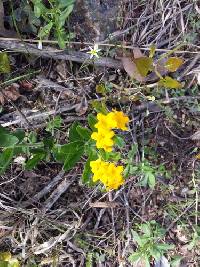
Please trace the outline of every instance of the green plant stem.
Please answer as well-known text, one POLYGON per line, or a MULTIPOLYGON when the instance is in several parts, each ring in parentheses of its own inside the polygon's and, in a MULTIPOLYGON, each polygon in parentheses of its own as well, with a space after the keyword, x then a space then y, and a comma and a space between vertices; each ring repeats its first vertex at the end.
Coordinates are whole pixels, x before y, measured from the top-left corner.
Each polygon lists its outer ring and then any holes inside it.
POLYGON ((0 87, 3 87, 8 86, 8 85, 13 83, 19 80, 28 78, 29 77, 36 74, 40 73, 40 70, 36 70, 38 71, 34 71, 27 74, 22 75, 18 77, 12 78, 14 79, 11 79, 0 84, 0 87))

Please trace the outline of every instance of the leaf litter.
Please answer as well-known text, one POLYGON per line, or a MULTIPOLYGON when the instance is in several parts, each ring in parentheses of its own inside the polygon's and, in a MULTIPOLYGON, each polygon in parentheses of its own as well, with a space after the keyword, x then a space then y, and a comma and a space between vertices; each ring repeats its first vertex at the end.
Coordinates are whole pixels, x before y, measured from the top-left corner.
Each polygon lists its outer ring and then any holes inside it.
MULTIPOLYGON (((34 255, 36 261, 41 262, 53 257, 55 251, 65 256, 61 266, 74 261, 74 266, 84 266, 85 254, 96 251, 91 260, 96 264, 105 265, 110 262, 114 266, 120 266, 116 256, 123 254, 123 261, 127 259, 129 252, 129 248, 135 249, 135 244, 128 238, 128 231, 133 227, 132 222, 136 222, 140 224, 144 221, 157 220, 166 228, 172 223, 177 224, 184 222, 188 226, 184 230, 189 232, 189 239, 191 235, 194 212, 193 206, 187 210, 188 202, 193 201, 195 197, 194 189, 191 183, 191 175, 195 170, 192 163, 198 151, 192 152, 198 139, 198 114, 190 110, 191 106, 195 109, 195 103, 179 100, 168 105, 162 105, 154 112, 149 111, 143 95, 152 103, 158 99, 165 100, 163 90, 145 87, 160 78, 151 70, 152 64, 157 64, 157 70, 164 80, 165 86, 174 87, 174 76, 167 72, 178 72, 184 61, 175 56, 171 57, 166 61, 157 63, 153 58, 158 55, 156 48, 151 48, 149 57, 138 48, 134 48, 131 56, 123 56, 122 61, 125 70, 130 77, 144 85, 142 89, 134 86, 121 71, 96 69, 91 71, 90 67, 81 68, 78 64, 73 64, 73 71, 68 63, 41 60, 45 78, 54 83, 55 87, 50 83, 44 88, 37 88, 35 81, 23 82, 20 89, 5 87, 2 92, 21 109, 29 112, 34 109, 39 110, 39 115, 47 111, 46 121, 50 119, 48 112, 54 116, 54 109, 77 104, 76 108, 62 112, 61 117, 66 120, 73 115, 72 121, 85 115, 90 111, 90 100, 102 97, 100 92, 94 90, 102 80, 106 87, 109 81, 106 76, 108 72, 115 76, 113 81, 117 86, 104 91, 106 103, 110 108, 121 106, 132 116, 131 136, 125 136, 130 143, 137 142, 138 150, 135 157, 138 162, 144 152, 153 164, 164 164, 168 171, 172 171, 169 178, 158 177, 157 185, 154 190, 138 186, 138 177, 134 175, 119 192, 113 194, 113 202, 109 202, 106 194, 96 188, 83 187, 77 178, 61 196, 57 190, 63 181, 56 178, 61 169, 61 165, 51 162, 46 165, 42 163, 30 175, 32 184, 25 191, 23 186, 30 177, 18 163, 14 163, 11 168, 1 179, 2 184, 0 193, 3 199, 1 219, 1 224, 10 231, 13 239, 2 243, 1 248, 21 253, 22 246, 26 250, 24 261, 29 261, 29 255, 34 255), (59 96, 58 86, 66 87, 68 93, 63 98, 59 96), (45 202, 53 203, 50 209, 46 213, 40 214, 45 202), (46 191, 41 198, 37 198, 35 202, 29 202, 36 194, 46 191), (181 140, 175 136, 192 136, 191 140, 181 140), (128 102, 124 94, 123 88, 128 88, 128 102), (166 129, 164 121, 169 125, 173 135, 166 129), (147 82, 148 73, 153 73, 153 78, 147 82), (136 102, 130 103, 130 96, 136 97, 136 102), (156 90, 160 90, 156 98, 152 98, 156 90), (20 95, 26 95, 27 100, 23 102, 20 95), (51 183, 55 177, 59 183, 51 183), (154 156, 153 151, 157 152, 158 158, 154 156), (121 98, 125 102, 118 102, 121 98), (33 183, 37 179, 37 186, 33 183), (145 109, 140 109, 142 104, 145 109)), ((152 38, 159 36, 160 40, 169 40, 168 32, 164 33, 161 26, 154 35, 148 36, 148 28, 153 23, 147 24, 142 12, 151 12, 142 6, 135 8, 140 16, 135 34, 139 41, 141 29, 144 40, 146 35, 146 43, 152 38)), ((176 245, 176 252, 181 254, 182 241, 175 231, 176 227, 171 227, 168 232, 167 239, 176 245)), ((64 143, 67 137, 70 122, 66 122, 56 134, 60 140, 64 143)), ((182 254, 190 264, 195 264, 197 256, 194 249, 188 255, 188 249, 183 249, 182 254)), ((13 112, 13 108, 2 95, 1 102, 4 111, 3 116, 13 112)), ((66 179, 73 179, 73 174, 77 177, 82 173, 82 161, 73 170, 66 179)), ((41 127, 35 119, 35 126, 39 138, 45 134, 45 124, 41 127)), ((158 266, 167 266, 168 260, 172 255, 166 255, 162 257, 165 263, 157 262, 158 266)), ((189 89, 185 93, 180 90, 184 97, 194 96, 189 89)), ((179 96, 173 94, 169 91, 170 100, 179 96)), ((128 18, 135 10, 126 10, 128 18)), ((174 27, 173 20, 166 19, 165 23, 169 22, 174 27)), ((24 66, 23 60, 18 62, 18 66, 24 66)), ((157 14, 167 15, 158 9, 157 14)), ((152 14, 149 20, 158 18, 152 14)), ((180 87, 180 83, 176 82, 175 87, 180 87)), ((127 18, 125 26, 130 22, 127 18)), ((200 161, 196 161, 197 167, 200 161)), ((197 92, 195 97, 199 97, 197 92)))

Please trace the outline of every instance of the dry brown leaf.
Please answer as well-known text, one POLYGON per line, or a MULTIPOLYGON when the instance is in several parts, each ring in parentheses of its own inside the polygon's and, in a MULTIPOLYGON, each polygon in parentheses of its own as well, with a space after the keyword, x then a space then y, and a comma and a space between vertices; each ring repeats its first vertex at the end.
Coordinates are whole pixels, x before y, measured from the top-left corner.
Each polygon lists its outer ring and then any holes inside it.
POLYGON ((87 111, 88 109, 88 103, 86 98, 84 96, 81 101, 81 103, 76 106, 75 110, 78 116, 84 115, 87 111))
POLYGON ((200 140, 200 130, 198 130, 198 131, 194 133, 191 137, 192 140, 200 140))
POLYGON ((141 51, 139 47, 134 47, 133 50, 133 55, 135 59, 143 57, 146 57, 141 51))
POLYGON ((142 76, 139 72, 136 65, 130 57, 124 57, 120 60, 122 60, 122 63, 124 68, 127 73, 131 78, 136 80, 140 82, 144 82, 145 78, 143 77, 142 76))
POLYGON ((20 83, 20 88, 26 91, 32 91, 33 89, 33 83, 31 83, 31 82, 26 80, 22 80, 20 83))
POLYGON ((14 84, 4 89, 0 92, 0 101, 1 105, 4 105, 7 101, 12 100, 10 101, 15 101, 21 96, 19 92, 18 87, 19 87, 18 84, 14 84))

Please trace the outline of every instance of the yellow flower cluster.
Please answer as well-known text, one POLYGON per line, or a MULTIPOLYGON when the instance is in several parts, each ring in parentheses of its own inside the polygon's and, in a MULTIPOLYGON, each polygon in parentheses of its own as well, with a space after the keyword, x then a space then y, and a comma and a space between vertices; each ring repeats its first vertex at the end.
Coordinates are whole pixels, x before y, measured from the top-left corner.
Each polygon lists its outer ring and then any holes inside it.
POLYGON ((114 163, 106 162, 100 159, 95 160, 97 161, 91 161, 90 164, 92 172, 94 173, 93 180, 95 182, 99 180, 103 183, 106 188, 106 190, 118 189, 118 187, 122 185, 124 183, 124 179, 122 175, 123 170, 123 166, 115 166, 115 164, 114 163))
POLYGON ((127 130, 127 126, 125 125, 129 122, 129 118, 127 116, 126 117, 122 111, 115 111, 115 110, 105 115, 101 113, 100 112, 97 116, 98 121, 95 125, 95 128, 97 128, 97 132, 93 132, 91 136, 92 139, 96 140, 96 144, 97 148, 102 148, 106 151, 108 152, 112 151, 112 148, 114 144, 112 137, 113 138, 115 134, 113 130, 111 129, 116 129, 127 130))

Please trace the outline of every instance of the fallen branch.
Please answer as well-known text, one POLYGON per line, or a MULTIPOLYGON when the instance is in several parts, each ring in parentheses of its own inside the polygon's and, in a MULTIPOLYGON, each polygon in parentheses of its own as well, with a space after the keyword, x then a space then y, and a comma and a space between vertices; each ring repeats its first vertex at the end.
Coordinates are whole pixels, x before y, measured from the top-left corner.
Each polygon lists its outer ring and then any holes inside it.
POLYGON ((118 69, 123 69, 123 66, 120 60, 112 59, 113 58, 102 57, 98 59, 95 58, 95 60, 90 59, 90 55, 86 53, 74 51, 67 50, 61 51, 56 49, 52 50, 52 48, 45 47, 44 46, 42 50, 38 49, 37 49, 36 45, 24 43, 19 41, 0 40, 0 47, 5 49, 10 50, 17 52, 34 55, 38 57, 51 58, 59 60, 76 61, 74 62, 85 63, 97 66, 113 68, 118 69))
MULTIPOLYGON (((36 122, 34 123, 38 123, 38 121, 45 121, 49 116, 62 113, 65 112, 74 110, 79 104, 74 104, 76 105, 70 105, 62 107, 60 107, 57 111, 53 110, 42 112, 38 112, 33 115, 27 116, 26 115, 26 120, 27 120, 31 123, 36 122)), ((21 118, 9 122, 1 123, 1 126, 4 127, 8 127, 13 125, 22 124, 24 123, 24 120, 21 118)), ((70 119, 69 121, 71 121, 70 119)))

